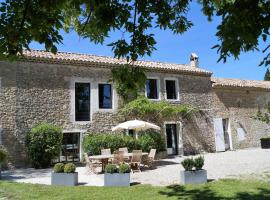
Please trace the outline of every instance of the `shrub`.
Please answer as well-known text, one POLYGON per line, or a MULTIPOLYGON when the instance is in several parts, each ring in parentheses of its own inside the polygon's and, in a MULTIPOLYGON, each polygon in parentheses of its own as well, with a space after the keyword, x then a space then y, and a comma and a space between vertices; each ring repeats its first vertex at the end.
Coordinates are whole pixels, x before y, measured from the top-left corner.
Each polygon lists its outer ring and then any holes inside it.
POLYGON ((71 163, 68 163, 64 165, 64 173, 74 173, 76 169, 76 168, 75 164, 71 163))
POLYGON ((130 169, 131 170, 129 165, 125 163, 121 164, 119 166, 119 173, 130 173, 130 169))
POLYGON ((109 174, 118 173, 118 170, 116 165, 114 164, 108 164, 107 166, 106 164, 105 171, 107 173, 111 173, 109 174))
POLYGON ((181 163, 185 170, 187 171, 191 171, 192 170, 194 166, 194 162, 193 158, 188 158, 184 159, 181 163))
POLYGON ((64 172, 64 163, 58 163, 54 165, 53 171, 56 173, 60 173, 64 172))
POLYGON ((30 159, 31 159, 33 167, 36 168, 44 168, 50 166, 51 162, 52 159, 56 157, 59 153, 61 149, 62 141, 63 136, 61 128, 58 127, 47 123, 41 123, 34 127, 33 127, 26 137, 26 145, 30 159))
POLYGON ((129 151, 131 151, 135 149, 141 149, 145 151, 149 152, 151 148, 155 148, 158 152, 164 150, 165 148, 165 139, 158 133, 146 133, 139 137, 139 139, 136 139, 132 137, 113 134, 94 134, 92 133, 85 136, 83 142, 83 147, 84 151, 91 155, 96 155, 100 154, 102 148, 110 148, 112 153, 113 152, 122 147, 127 147, 129 151))
POLYGON ((165 140, 163 136, 159 133, 155 132, 144 132, 146 133, 141 133, 143 134, 139 137, 138 142, 140 147, 144 152, 148 152, 152 149, 157 149, 157 152, 164 151, 165 149, 165 140))
POLYGON ((202 156, 200 156, 194 159, 194 166, 196 170, 201 170, 204 165, 204 157, 202 156))
POLYGON ((8 154, 6 150, 7 149, 1 148, 0 149, 0 164, 2 164, 6 161, 8 154))
POLYGON ((116 150, 121 147, 124 147, 125 143, 124 137, 119 135, 105 134, 89 134, 84 137, 83 144, 84 151, 91 155, 96 155, 100 154, 102 148, 103 149, 110 148, 112 152, 116 150))

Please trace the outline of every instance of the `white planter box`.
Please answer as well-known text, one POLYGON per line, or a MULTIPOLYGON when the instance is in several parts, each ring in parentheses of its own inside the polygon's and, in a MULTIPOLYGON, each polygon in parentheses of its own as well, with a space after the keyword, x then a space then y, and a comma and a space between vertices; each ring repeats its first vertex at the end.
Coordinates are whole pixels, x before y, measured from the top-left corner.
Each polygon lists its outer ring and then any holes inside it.
POLYGON ((104 176, 104 186, 130 186, 130 173, 116 173, 112 174, 108 173, 105 173, 104 176))
POLYGON ((199 184, 206 183, 207 181, 207 171, 202 169, 203 170, 186 171, 180 171, 180 184, 199 184))
POLYGON ((77 172, 73 173, 56 173, 52 172, 51 177, 51 185, 57 185, 70 186, 74 186, 78 184, 78 174, 77 172))

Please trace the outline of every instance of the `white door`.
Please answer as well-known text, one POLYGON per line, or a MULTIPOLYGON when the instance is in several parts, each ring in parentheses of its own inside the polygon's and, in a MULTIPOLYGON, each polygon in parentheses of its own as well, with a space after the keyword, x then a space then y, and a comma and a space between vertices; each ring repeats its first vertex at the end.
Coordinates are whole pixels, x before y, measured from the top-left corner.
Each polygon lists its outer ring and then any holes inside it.
POLYGON ((215 118, 214 121, 214 128, 215 138, 216 150, 217 152, 224 151, 225 151, 225 141, 224 137, 223 122, 222 118, 215 118))

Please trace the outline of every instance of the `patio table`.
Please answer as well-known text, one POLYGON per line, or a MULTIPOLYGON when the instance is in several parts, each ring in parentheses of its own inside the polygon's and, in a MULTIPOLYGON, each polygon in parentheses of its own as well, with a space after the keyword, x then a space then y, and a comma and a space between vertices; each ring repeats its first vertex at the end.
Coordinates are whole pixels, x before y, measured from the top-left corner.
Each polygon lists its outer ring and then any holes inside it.
MULTIPOLYGON (((114 155, 113 154, 110 154, 106 155, 99 155, 89 156, 89 159, 92 160, 100 160, 102 165, 102 172, 106 171, 105 170, 106 165, 108 164, 108 160, 114 157, 114 155)), ((126 153, 125 152, 124 157, 132 157, 132 154, 134 153, 126 153)), ((148 154, 147 152, 143 152, 142 155, 143 156, 149 155, 148 154)))

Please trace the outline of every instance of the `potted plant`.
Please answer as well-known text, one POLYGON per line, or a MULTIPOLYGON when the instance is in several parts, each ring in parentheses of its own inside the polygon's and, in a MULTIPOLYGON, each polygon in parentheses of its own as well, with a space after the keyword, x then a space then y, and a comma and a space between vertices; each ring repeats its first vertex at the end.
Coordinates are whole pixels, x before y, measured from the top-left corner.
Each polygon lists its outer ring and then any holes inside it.
POLYGON ((264 149, 269 149, 270 147, 270 136, 265 136, 267 137, 264 137, 260 139, 261 143, 261 148, 264 149))
POLYGON ((207 171, 201 168, 204 166, 204 157, 200 156, 194 159, 192 158, 187 158, 182 161, 181 163, 185 170, 186 171, 180 171, 180 183, 183 184, 197 184, 206 183, 207 181, 207 171))
POLYGON ((130 167, 128 164, 122 163, 124 164, 120 164, 118 168, 117 165, 112 164, 108 164, 105 169, 104 180, 104 186, 130 186, 130 167))
POLYGON ((1 178, 1 172, 2 164, 6 161, 7 157, 7 152, 4 148, 0 148, 0 180, 1 178))
POLYGON ((73 163, 69 163, 64 165, 63 163, 58 163, 56 164, 55 164, 51 177, 51 184, 54 185, 60 185, 69 186, 73 186, 78 184, 78 172, 75 172, 76 168, 76 167, 73 163))

